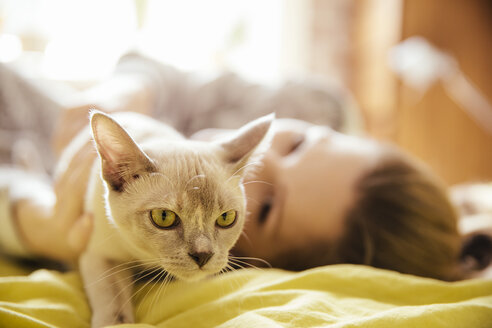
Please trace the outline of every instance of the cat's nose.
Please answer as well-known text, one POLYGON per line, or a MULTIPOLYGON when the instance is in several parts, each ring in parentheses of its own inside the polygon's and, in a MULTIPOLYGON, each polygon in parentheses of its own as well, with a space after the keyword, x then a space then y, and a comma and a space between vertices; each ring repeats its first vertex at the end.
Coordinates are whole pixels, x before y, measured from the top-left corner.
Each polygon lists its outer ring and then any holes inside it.
POLYGON ((214 254, 213 252, 195 252, 193 253, 188 253, 189 256, 197 263, 200 268, 204 266, 210 259, 214 254))

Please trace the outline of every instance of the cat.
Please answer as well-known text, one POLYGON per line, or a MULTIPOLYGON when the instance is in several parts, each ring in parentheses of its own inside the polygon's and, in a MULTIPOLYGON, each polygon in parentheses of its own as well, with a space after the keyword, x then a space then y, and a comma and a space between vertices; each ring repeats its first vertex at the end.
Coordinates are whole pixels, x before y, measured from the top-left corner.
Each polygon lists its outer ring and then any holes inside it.
POLYGON ((208 143, 188 140, 170 127, 149 117, 134 113, 122 113, 112 116, 94 110, 90 117, 90 129, 99 160, 95 161, 85 199, 85 210, 94 215, 94 228, 87 248, 79 260, 80 272, 92 311, 92 327, 134 322, 133 308, 131 303, 132 287, 131 271, 119 269, 123 264, 138 261, 160 267, 173 277, 181 280, 192 281, 216 274, 227 266, 229 252, 241 234, 245 216, 245 199, 242 180, 247 168, 254 165, 254 160, 269 139, 267 135, 274 116, 270 114, 247 124, 226 139, 208 143))

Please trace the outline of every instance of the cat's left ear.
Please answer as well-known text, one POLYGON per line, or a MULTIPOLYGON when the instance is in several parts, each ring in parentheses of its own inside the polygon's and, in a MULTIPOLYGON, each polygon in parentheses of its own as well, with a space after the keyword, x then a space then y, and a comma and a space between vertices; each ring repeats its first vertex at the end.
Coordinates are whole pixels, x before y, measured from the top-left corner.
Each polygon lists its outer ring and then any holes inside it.
POLYGON ((273 113, 259 118, 247 124, 236 131, 225 140, 219 142, 220 146, 225 150, 225 162, 232 165, 235 174, 244 175, 244 170, 242 168, 246 166, 252 159, 253 154, 261 156, 261 151, 267 147, 270 141, 269 135, 269 131, 272 123, 276 116, 273 113))
POLYGON ((104 179, 114 191, 122 191, 126 183, 136 178, 142 173, 155 171, 155 166, 151 160, 140 148, 121 125, 108 115, 98 111, 91 111, 91 121, 92 133, 96 146, 98 152, 101 159, 102 175, 104 179))

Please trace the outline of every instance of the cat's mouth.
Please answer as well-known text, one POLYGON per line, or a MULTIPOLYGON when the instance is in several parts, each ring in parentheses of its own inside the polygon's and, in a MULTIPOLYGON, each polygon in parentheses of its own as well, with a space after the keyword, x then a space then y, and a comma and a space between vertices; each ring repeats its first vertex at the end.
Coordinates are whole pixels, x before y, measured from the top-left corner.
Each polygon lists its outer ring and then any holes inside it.
POLYGON ((206 266, 200 268, 196 267, 190 268, 186 268, 182 266, 176 267, 171 267, 167 266, 163 269, 178 280, 187 281, 196 281, 201 280, 214 275, 220 272, 222 268, 213 267, 207 268, 206 266))
POLYGON ((177 272, 170 272, 175 278, 182 281, 186 281, 190 282, 202 280, 215 274, 217 272, 214 272, 206 270, 200 270, 179 271, 177 272))
POLYGON ((173 269, 168 267, 160 266, 160 270, 158 270, 158 267, 150 267, 141 271, 137 271, 135 274, 138 280, 151 280, 149 281, 157 280, 157 281, 162 279, 187 281, 189 282, 198 281, 206 278, 212 276, 218 272, 207 270, 191 270, 173 269))

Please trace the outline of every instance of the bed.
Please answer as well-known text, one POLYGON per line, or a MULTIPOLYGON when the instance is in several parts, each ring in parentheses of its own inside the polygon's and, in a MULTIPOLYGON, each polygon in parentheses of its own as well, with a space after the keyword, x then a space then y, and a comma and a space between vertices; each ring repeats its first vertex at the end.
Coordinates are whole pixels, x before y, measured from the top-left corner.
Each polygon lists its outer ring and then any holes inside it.
MULTIPOLYGON (((175 282, 166 285, 149 283, 137 285, 138 291, 133 298, 138 324, 117 326, 146 328, 158 327, 355 327, 492 327, 492 281, 476 279, 450 283, 361 266, 349 265, 332 265, 295 273, 273 269, 245 269, 227 273, 204 281, 191 283, 175 282)), ((0 327, 90 327, 90 309, 84 294, 80 277, 77 272, 62 273, 54 270, 40 269, 32 271, 8 259, 0 258, 0 327)))

